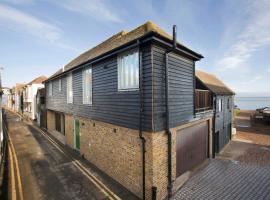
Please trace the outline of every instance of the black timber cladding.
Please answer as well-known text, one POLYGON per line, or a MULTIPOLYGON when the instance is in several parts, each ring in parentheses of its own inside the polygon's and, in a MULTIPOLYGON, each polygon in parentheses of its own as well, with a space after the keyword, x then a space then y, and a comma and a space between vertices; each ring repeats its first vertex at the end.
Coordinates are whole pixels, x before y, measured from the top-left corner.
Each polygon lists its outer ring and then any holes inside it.
POLYGON ((232 123, 233 107, 234 107, 233 100, 233 96, 231 95, 217 95, 216 98, 216 102, 218 105, 218 100, 221 99, 222 99, 222 110, 220 111, 216 110, 215 123, 215 133, 219 132, 219 143, 218 145, 219 149, 215 150, 218 152, 228 143, 230 139, 231 128, 232 123))
MULTIPOLYGON (((93 65, 92 67, 93 101, 93 105, 86 105, 82 103, 82 69, 75 70, 72 75, 73 81, 73 104, 67 104, 67 86, 66 75, 60 77, 62 80, 62 89, 60 92, 58 86, 59 86, 58 82, 59 78, 52 80, 53 88, 53 95, 49 96, 47 91, 46 105, 47 103, 47 109, 62 112, 106 122, 134 129, 138 129, 139 125, 139 91, 118 91, 117 70, 117 56, 113 56, 93 65)), ((143 130, 152 131, 152 125, 151 121, 152 111, 152 97, 151 93, 152 89, 152 66, 150 45, 141 48, 142 54, 143 76, 143 84, 144 86, 143 91, 144 97, 143 126, 143 130)), ((48 81, 45 86, 48 90, 48 81)))
MULTIPOLYGON (((194 72, 194 62, 181 56, 177 55, 173 53, 170 53, 168 59, 168 65, 169 87, 169 98, 170 120, 170 127, 175 127, 185 123, 189 121, 194 118, 194 79, 195 81, 194 72)), ((154 111, 154 125, 153 130, 156 131, 164 130, 166 125, 165 116, 166 116, 165 95, 165 55, 166 49, 157 45, 153 45, 152 49, 153 59, 153 95, 154 103, 153 107, 154 111)))
MULTIPOLYGON (((93 87, 93 102, 92 106, 82 104, 82 68, 73 71, 73 104, 67 104, 66 90, 67 83, 65 74, 61 76, 62 82, 62 91, 58 89, 58 78, 51 80, 53 84, 53 96, 49 96, 47 91, 47 96, 46 101, 47 105, 47 109, 71 114, 75 116, 80 116, 134 129, 138 129, 139 125, 139 91, 118 91, 117 84, 117 56, 115 55, 92 65, 93 87)), ((163 46, 148 43, 142 47, 143 83, 143 131, 159 131, 164 130, 166 121, 165 93, 165 52, 167 49, 163 46)), ((194 118, 194 61, 183 57, 174 53, 170 53, 168 61, 169 71, 169 84, 170 122, 170 127, 175 127, 188 122, 194 118)), ((46 87, 48 90, 48 82, 46 82, 46 87)))

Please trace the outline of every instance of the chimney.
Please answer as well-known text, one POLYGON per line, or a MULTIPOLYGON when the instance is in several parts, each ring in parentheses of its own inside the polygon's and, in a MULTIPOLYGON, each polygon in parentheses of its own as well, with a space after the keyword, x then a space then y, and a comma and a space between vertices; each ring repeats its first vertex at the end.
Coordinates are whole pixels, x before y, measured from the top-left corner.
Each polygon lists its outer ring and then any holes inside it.
POLYGON ((177 26, 175 25, 173 25, 173 48, 175 49, 177 45, 177 26))

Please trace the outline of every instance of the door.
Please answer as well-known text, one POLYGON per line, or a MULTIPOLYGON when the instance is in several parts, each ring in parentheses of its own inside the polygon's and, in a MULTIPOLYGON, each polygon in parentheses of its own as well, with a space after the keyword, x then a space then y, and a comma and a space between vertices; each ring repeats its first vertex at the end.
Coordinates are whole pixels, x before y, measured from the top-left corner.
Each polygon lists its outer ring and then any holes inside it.
POLYGON ((80 150, 80 123, 78 119, 74 119, 74 142, 75 146, 74 144, 75 149, 80 150))
POLYGON ((201 123, 185 129, 177 131, 177 136, 176 163, 177 177, 190 170, 196 166, 204 161, 208 156, 208 122, 205 122, 201 123))

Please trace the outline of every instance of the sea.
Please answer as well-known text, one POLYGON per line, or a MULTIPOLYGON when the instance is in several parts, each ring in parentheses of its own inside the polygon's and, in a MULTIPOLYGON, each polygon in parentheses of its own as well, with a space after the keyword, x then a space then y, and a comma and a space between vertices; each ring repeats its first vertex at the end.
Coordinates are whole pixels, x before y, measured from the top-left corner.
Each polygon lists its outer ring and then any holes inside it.
POLYGON ((270 107, 270 96, 268 97, 238 97, 236 96, 234 100, 235 100, 235 105, 239 108, 243 110, 256 110, 257 108, 270 107))

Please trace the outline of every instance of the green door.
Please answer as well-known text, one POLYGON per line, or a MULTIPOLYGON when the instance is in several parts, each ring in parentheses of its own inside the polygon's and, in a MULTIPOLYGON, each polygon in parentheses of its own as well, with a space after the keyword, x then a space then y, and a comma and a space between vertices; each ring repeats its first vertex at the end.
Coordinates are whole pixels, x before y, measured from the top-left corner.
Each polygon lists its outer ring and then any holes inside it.
POLYGON ((74 122, 74 127, 75 125, 74 129, 75 133, 74 132, 75 138, 75 148, 79 150, 80 150, 80 124, 79 120, 75 119, 74 122))

